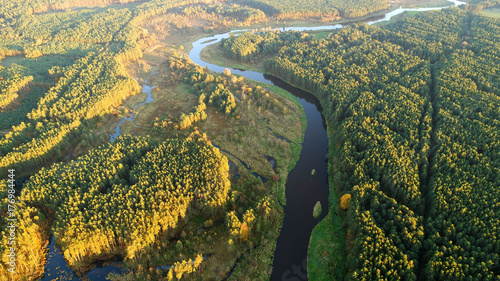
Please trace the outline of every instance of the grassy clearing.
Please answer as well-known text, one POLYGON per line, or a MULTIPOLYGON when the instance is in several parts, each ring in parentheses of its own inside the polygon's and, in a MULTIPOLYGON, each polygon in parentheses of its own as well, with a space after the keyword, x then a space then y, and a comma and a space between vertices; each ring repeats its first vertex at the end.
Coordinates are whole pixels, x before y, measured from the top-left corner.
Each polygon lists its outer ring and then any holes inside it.
POLYGON ((11 56, 9 57, 8 57, 1 59, 0 65, 5 68, 11 67, 10 66, 14 63, 19 64, 24 58, 24 56, 11 56))
POLYGON ((315 38, 318 39, 322 39, 327 37, 331 32, 332 31, 324 31, 322 32, 313 32, 309 33, 315 38))
MULTIPOLYGON (((134 111, 135 117, 133 121, 125 121, 121 126, 121 130, 122 134, 129 134, 134 136, 149 135, 155 136, 154 132, 151 131, 152 126, 151 124, 154 119, 165 112, 173 116, 179 116, 181 112, 188 112, 196 103, 196 96, 189 94, 188 89, 185 85, 182 84, 172 88, 165 88, 157 87, 152 90, 151 94, 154 99, 151 103, 136 107, 134 111)), ((133 106, 145 101, 147 94, 141 93, 131 98, 125 103, 125 107, 130 111, 133 106)), ((159 139, 160 136, 156 135, 159 139)), ((120 118, 118 122, 122 119, 120 118)))
POLYGON ((249 64, 236 61, 225 57, 222 51, 220 43, 216 43, 208 46, 203 49, 200 54, 201 59, 209 63, 221 66, 225 66, 225 67, 241 69, 245 70, 252 71, 262 72, 264 59, 260 60, 259 59, 260 63, 255 65, 253 64, 249 64))
POLYGON ((341 225, 337 218, 337 215, 332 214, 332 210, 330 210, 329 214, 313 229, 310 240, 308 252, 308 257, 307 270, 309 280, 343 280, 344 272, 335 272, 335 268, 345 268, 344 262, 345 252, 343 244, 345 243, 343 233, 339 229, 341 225), (332 263, 332 257, 336 257, 337 263, 332 263))
POLYGON ((493 8, 489 9, 486 9, 481 11, 480 13, 486 16, 494 18, 500 18, 500 8, 493 8))
POLYGON ((409 16, 412 16, 422 13, 422 11, 406 11, 405 14, 409 16))
MULTIPOLYGON (((300 125, 303 112, 300 106, 277 93, 271 92, 268 99, 276 99, 285 104, 289 109, 287 114, 279 114, 273 111, 263 109, 258 106, 245 101, 241 96, 237 97, 243 101, 237 104, 241 109, 240 119, 228 117, 213 110, 207 111, 208 115, 208 119, 198 125, 200 132, 206 132, 209 137, 212 141, 231 153, 248 164, 253 171, 265 177, 270 178, 276 174, 267 160, 265 156, 271 156, 277 160, 278 164, 278 176, 281 178, 287 175, 290 161, 290 157, 293 153, 294 145, 300 145, 302 141, 303 131, 300 125), (294 143, 288 143, 275 137, 274 133, 285 137, 294 143)), ((263 88, 268 85, 264 84, 263 88)))
MULTIPOLYGON (((274 85, 270 85, 265 83, 258 82, 254 82, 255 84, 260 85, 264 88, 269 88, 272 92, 282 96, 286 98, 297 106, 300 111, 300 117, 301 137, 299 138, 291 139, 294 143, 291 144, 291 160, 287 168, 286 175, 294 168, 296 163, 299 159, 305 132, 307 125, 307 121, 306 117, 305 112, 299 101, 290 93, 274 85)), ((286 177, 282 183, 281 182, 276 186, 277 194, 279 199, 282 204, 286 204, 286 177)), ((290 128, 283 126, 276 127, 274 132, 279 135, 286 136, 287 132, 290 128)))
POLYGON ((153 120, 157 117, 159 112, 168 112, 173 115, 178 116, 182 112, 188 112, 196 102, 196 97, 189 93, 189 89, 187 85, 183 84, 180 84, 171 88, 165 88, 158 86, 151 91, 151 94, 154 99, 151 103, 139 106, 136 109, 136 125, 143 127, 150 127, 153 120))

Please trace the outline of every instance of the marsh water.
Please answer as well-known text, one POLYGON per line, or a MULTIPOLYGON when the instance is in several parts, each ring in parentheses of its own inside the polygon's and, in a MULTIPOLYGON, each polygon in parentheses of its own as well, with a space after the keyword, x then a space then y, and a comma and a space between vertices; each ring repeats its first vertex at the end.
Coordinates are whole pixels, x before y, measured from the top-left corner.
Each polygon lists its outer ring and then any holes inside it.
MULTIPOLYGON (((78 278, 67 264, 62 254, 58 248, 55 243, 55 238, 51 236, 49 247, 49 252, 47 258, 48 261, 45 267, 44 275, 41 281, 45 281, 58 280, 62 281, 67 280, 77 281, 82 279, 78 278)), ((116 266, 110 265, 99 265, 93 269, 88 272, 85 276, 93 281, 104 281, 108 279, 104 278, 110 273, 122 273, 122 268, 116 266)))
MULTIPOLYGON (((286 186, 287 203, 284 207, 285 217, 276 248, 271 280, 307 280, 307 249, 311 232, 315 225, 326 216, 328 209, 328 195, 327 164, 328 142, 325 123, 321 114, 322 110, 318 100, 314 96, 307 92, 292 86, 275 77, 256 72, 231 69, 231 72, 253 80, 278 86, 292 93, 304 108, 307 120, 307 127, 300 157, 294 169, 290 172, 286 186), (323 211, 319 218, 315 219, 312 214, 314 205, 317 201, 321 202, 323 211), (310 175, 313 168, 316 172, 314 176, 310 175)), ((58 280, 82 280, 77 278, 67 264, 52 238, 49 247, 48 261, 45 267, 45 274, 41 281, 58 280)), ((230 34, 236 34, 247 30, 234 30, 230 32, 206 37, 195 41, 189 56, 194 62, 215 72, 221 72, 226 68, 205 62, 200 57, 200 53, 206 46, 217 43, 224 38, 228 38, 230 34)), ((118 273, 123 270, 119 267, 110 265, 95 268, 86 274, 89 280, 94 281, 106 280, 105 276, 110 272, 118 273)), ((439 10, 447 7, 436 7, 434 8, 400 8, 389 12, 379 19, 366 21, 369 25, 387 20, 406 11, 420 11, 439 10)), ((332 25, 309 27, 285 27, 281 30, 307 31, 340 29, 345 25, 332 25)), ((115 129, 115 133, 109 137, 111 142, 121 134, 120 126, 126 121, 134 119, 134 113, 129 117, 122 119, 115 129)), ((142 90, 148 94, 146 101, 138 104, 134 107, 152 102, 151 91, 152 87, 144 85, 142 90)), ((450 0, 454 7, 466 3, 455 0, 450 0)))
MULTIPOLYGON (((131 113, 131 116, 123 118, 117 125, 115 129, 115 133, 110 136, 110 142, 113 141, 121 135, 121 125, 126 121, 133 121, 135 117, 135 113, 131 113)), ((146 100, 136 105, 132 108, 132 112, 134 111, 136 107, 147 104, 153 101, 154 100, 151 94, 151 90, 155 88, 157 86, 153 86, 143 85, 142 93, 143 92, 147 94, 146 100)))

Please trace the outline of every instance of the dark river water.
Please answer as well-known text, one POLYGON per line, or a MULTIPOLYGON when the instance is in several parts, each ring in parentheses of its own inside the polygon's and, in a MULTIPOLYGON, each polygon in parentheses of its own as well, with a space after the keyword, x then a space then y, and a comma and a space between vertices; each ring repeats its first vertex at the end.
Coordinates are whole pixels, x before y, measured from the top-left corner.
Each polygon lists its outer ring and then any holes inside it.
MULTIPOLYGON (((307 280, 307 251, 311 232, 314 227, 328 213, 328 181, 327 164, 328 142, 325 123, 321 113, 322 109, 317 99, 309 93, 294 87, 275 77, 256 72, 231 69, 231 73, 241 75, 253 80, 275 85, 293 94, 298 100, 304 109, 307 120, 307 125, 302 150, 298 161, 294 169, 290 172, 286 185, 286 193, 287 203, 284 208, 285 216, 282 228, 277 243, 271 280, 307 280), (321 202, 323 212, 316 220, 313 216, 313 208, 317 201, 321 202), (315 168, 315 176, 310 174, 315 168)), ((206 63, 200 59, 200 51, 208 45, 218 42, 222 38, 220 34, 216 41, 209 41, 206 37, 193 43, 193 49, 190 53, 190 58, 196 63, 204 67, 208 66, 211 71, 221 72, 226 68, 206 63)))
MULTIPOLYGON (((321 114, 322 110, 318 100, 311 94, 290 85, 275 77, 256 72, 231 69, 232 73, 257 81, 275 85, 284 89, 293 94, 304 108, 307 119, 307 127, 300 157, 294 169, 290 172, 286 186, 287 203, 284 208, 285 216, 282 228, 277 243, 271 280, 282 281, 294 281, 307 280, 307 250, 311 232, 315 225, 327 215, 328 209, 327 157, 328 149, 328 142, 325 123, 321 114), (323 212, 316 220, 313 216, 313 208, 317 200, 321 202, 323 212), (310 176, 313 168, 316 172, 314 176, 310 176)), ((58 280, 79 280, 67 265, 62 255, 55 245, 53 238, 49 246, 48 262, 45 267, 45 274, 41 281, 58 280)), ((213 71, 221 72, 226 68, 210 64, 201 60, 200 53, 204 47, 218 42, 223 38, 228 38, 230 33, 237 33, 245 30, 236 30, 229 32, 207 37, 194 42, 189 57, 196 63, 213 71)), ((101 267, 97 267, 86 274, 89 280, 94 281, 106 280, 105 276, 110 272, 118 273, 123 270, 118 267, 109 265, 101 267)), ((438 10, 446 7, 438 7, 434 8, 399 8, 388 13, 376 20, 367 20, 368 25, 389 20, 394 16, 407 11, 419 11, 438 10)), ((287 27, 283 30, 307 31, 318 30, 330 30, 340 28, 344 25, 334 25, 311 27, 287 27)), ((110 142, 120 135, 120 126, 124 121, 134 119, 133 115, 128 118, 124 118, 117 127, 115 133, 111 136, 110 142)), ((144 85, 144 91, 148 93, 148 99, 143 104, 151 102, 150 91, 152 87, 144 85)), ((466 3, 456 0, 449 0, 455 7, 466 3)))
MULTIPOLYGON (((41 281, 49 281, 53 280, 62 281, 68 280, 75 281, 82 280, 77 277, 72 270, 67 264, 62 254, 56 245, 54 237, 52 237, 50 241, 49 248, 49 252, 47 258, 48 262, 45 266, 45 270, 44 275, 41 281)), ((94 281, 107 281, 106 276, 110 273, 122 273, 122 269, 116 266, 110 265, 106 265, 104 266, 97 266, 91 270, 85 275, 89 280, 94 281)))
POLYGON ((310 235, 314 226, 328 213, 328 177, 327 164, 328 142, 325 123, 321 114, 321 107, 317 99, 309 93, 293 87, 276 78, 267 77, 276 85, 288 91, 297 97, 305 111, 308 122, 302 149, 299 160, 289 175, 286 185, 286 192, 287 204, 284 208, 285 217, 276 248, 273 268, 272 280, 297 280, 292 277, 306 280, 307 262, 306 258, 310 235), (323 212, 316 220, 312 214, 313 208, 317 201, 321 202, 323 212), (315 175, 311 176, 311 170, 315 168, 315 175))
MULTIPOLYGON (((322 109, 317 99, 312 95, 300 89, 294 87, 275 77, 256 72, 229 68, 232 74, 237 74, 256 81, 272 84, 286 90, 295 96, 303 107, 307 118, 307 127, 300 157, 294 169, 290 172, 286 185, 286 193, 287 203, 284 208, 285 216, 275 252, 271 281, 292 281, 307 280, 307 251, 311 233, 315 225, 328 214, 328 196, 329 192, 328 183, 327 164, 328 142, 325 123, 321 113, 322 109), (321 202, 323 212, 316 220, 313 216, 313 208, 317 200, 321 202), (312 169, 316 170, 315 176, 311 176, 312 169)), ((199 65, 220 73, 226 68, 208 63, 202 60, 200 56, 201 50, 206 46, 217 43, 224 38, 228 38, 230 33, 236 34, 245 30, 237 30, 226 33, 202 38, 193 43, 193 49, 188 54, 192 61, 199 65)), ((400 8, 387 13, 383 17, 373 20, 367 20, 367 25, 389 20, 394 16, 407 11, 420 11, 439 10, 444 7, 434 8, 400 8)), ((311 27, 287 27, 282 29, 287 31, 292 30, 298 31, 342 29, 343 25, 335 25, 311 27)), ((456 0, 451 0, 452 5, 457 6, 466 3, 456 0)))

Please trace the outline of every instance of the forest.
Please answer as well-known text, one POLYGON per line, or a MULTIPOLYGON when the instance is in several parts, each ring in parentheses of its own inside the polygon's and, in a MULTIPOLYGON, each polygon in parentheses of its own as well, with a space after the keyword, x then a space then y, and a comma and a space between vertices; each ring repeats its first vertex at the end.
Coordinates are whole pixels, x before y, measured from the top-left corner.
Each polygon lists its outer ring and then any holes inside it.
MULTIPOLYGON (((9 239, 1 239, 0 280, 36 280, 43 276, 51 236, 72 270, 81 277, 98 263, 119 259, 126 272, 109 276, 113 280, 269 280, 274 251, 284 215, 286 179, 299 156, 305 128, 304 111, 295 98, 272 87, 248 81, 226 70, 221 75, 193 64, 183 53, 185 46, 171 38, 178 36, 186 42, 199 35, 243 26, 264 25, 285 20, 329 21, 356 18, 389 8, 387 1, 372 0, 340 1, 298 1, 252 0, 219 2, 167 0, 136 1, 120 0, 60 0, 0 1, 0 174, 7 175, 15 170, 16 182, 0 176, 0 221, 2 237, 10 237, 7 220, 16 190, 16 274, 9 275, 9 239), (141 88, 131 69, 150 63, 159 74, 154 113, 145 111, 126 126, 128 133, 109 143, 109 123, 130 113, 123 106, 141 95, 141 88)), ((253 65, 265 60, 263 70, 314 94, 320 100, 329 133, 330 214, 321 224, 331 224, 334 232, 324 234, 331 247, 313 248, 323 258, 307 262, 321 268, 315 275, 318 280, 476 280, 496 280, 500 278, 499 202, 500 158, 499 132, 500 80, 500 21, 477 13, 483 9, 499 7, 498 1, 471 1, 471 5, 409 16, 379 27, 356 23, 333 32, 323 39, 301 32, 246 32, 223 41, 219 48, 227 58, 253 65), (341 217, 341 226, 333 227, 332 216, 341 217), (346 238, 340 244, 336 238, 339 232, 346 238)))
MULTIPOLYGON (((109 144, 104 124, 115 116, 122 103, 140 92, 140 85, 130 74, 130 69, 143 55, 143 50, 157 42, 155 27, 148 26, 149 21, 173 14, 182 19, 204 15, 209 21, 206 30, 266 20, 263 11, 237 4, 199 4, 183 1, 150 1, 126 4, 122 1, 43 1, 37 2, 8 1, 0 3, 0 57, 1 61, 0 74, 0 174, 15 170, 17 220, 16 235, 16 274, 9 273, 9 240, 1 239, 0 280, 36 280, 43 276, 48 257, 47 241, 52 237, 74 273, 81 276, 98 264, 119 258, 127 270, 113 280, 174 279, 222 279, 231 271, 234 277, 247 276, 258 279, 267 279, 281 220, 286 178, 298 157, 303 129, 303 110, 287 96, 246 82, 230 73, 219 75, 197 68, 183 57, 169 53, 165 79, 172 74, 186 72, 165 87, 189 86, 198 103, 175 117, 176 126, 163 127, 165 115, 158 114, 145 133, 130 137, 125 136, 109 144), (213 119, 228 123, 229 128, 212 129, 213 119), (273 120, 278 120, 295 129, 287 131, 273 120), (206 133, 219 145, 212 145, 206 133), (274 167, 266 157, 274 159, 274 167)), ((7 218, 10 211, 9 183, 2 179, 0 192, 2 237, 8 237, 7 218)), ((173 24, 170 31, 183 32, 182 26, 173 24)))
POLYGON ((133 258, 145 248, 150 247, 157 240, 159 235, 170 236, 174 234, 178 226, 186 223, 190 216, 199 215, 209 218, 214 217, 222 211, 228 200, 229 183, 227 159, 215 148, 201 141, 173 140, 158 144, 144 138, 128 138, 124 137, 102 148, 93 150, 76 161, 43 170, 31 179, 24 188, 21 200, 27 204, 36 205, 50 214, 58 214, 53 222, 52 231, 60 242, 60 246, 70 266, 81 263, 93 256, 103 255, 107 253, 118 253, 128 258, 133 258))
POLYGON ((322 279, 389 280, 395 279, 416 280, 472 280, 479 277, 485 280, 499 279, 498 201, 499 157, 498 153, 500 81, 498 75, 500 21, 474 13, 476 8, 466 11, 454 8, 405 18, 380 28, 362 24, 340 29, 319 40, 311 36, 284 33, 246 34, 228 39, 220 45, 225 55, 241 61, 255 61, 275 53, 275 57, 266 61, 266 71, 315 94, 321 100, 331 133, 330 139, 333 152, 331 157, 332 189, 340 197, 347 194, 353 197, 349 203, 331 202, 330 211, 343 216, 346 239, 344 249, 348 260, 340 262, 333 254, 323 263, 326 269, 322 279))
POLYGON ((280 14, 280 17, 285 18, 292 18, 304 15, 326 17, 330 17, 335 16, 345 18, 350 18, 362 16, 380 10, 387 9, 388 5, 387 1, 375 0, 366 0, 344 1, 340 0, 330 1, 309 1, 295 0, 286 2, 275 0, 245 0, 244 3, 261 10, 267 14, 280 14))

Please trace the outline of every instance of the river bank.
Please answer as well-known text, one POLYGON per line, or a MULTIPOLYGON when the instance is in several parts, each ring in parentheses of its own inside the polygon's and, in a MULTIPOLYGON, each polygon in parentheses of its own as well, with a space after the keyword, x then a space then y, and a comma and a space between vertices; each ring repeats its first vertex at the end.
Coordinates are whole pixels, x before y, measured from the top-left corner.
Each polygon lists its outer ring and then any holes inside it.
MULTIPOLYGON (((230 60, 224 57, 220 49, 215 46, 221 39, 231 33, 241 33, 241 29, 235 31, 204 38, 193 43, 193 49, 190 53, 191 59, 202 66, 220 71, 222 65, 225 67, 230 66, 239 69, 237 73, 251 79, 262 79, 254 71, 263 71, 262 62, 266 59, 261 57, 258 64, 244 64, 230 60), (202 48, 201 52, 195 53, 192 51, 198 48, 202 48), (212 62, 218 65, 210 64, 212 62)), ((331 276, 328 272, 328 267, 332 266, 341 267, 334 270, 337 272, 336 276, 341 277, 345 271, 344 267, 340 264, 323 266, 317 266, 321 264, 323 253, 325 244, 317 242, 325 240, 322 231, 332 231, 339 233, 334 240, 326 243, 326 245, 337 245, 333 251, 337 251, 343 249, 339 242, 345 236, 340 228, 342 223, 331 212, 326 220, 319 224, 314 232, 314 236, 310 238, 311 243, 316 244, 309 249, 310 252, 308 256, 313 258, 308 261, 312 267, 306 266, 315 271, 314 278, 318 280, 322 280, 331 276)), ((434 10, 438 10, 445 7, 434 7, 432 8, 422 8, 414 9, 398 8, 386 14, 384 18, 367 22, 370 24, 377 24, 381 22, 388 21, 392 18, 405 12, 417 12, 434 10)), ((279 280, 279 277, 287 277, 286 273, 291 273, 291 271, 284 271, 285 274, 280 275, 282 269, 277 265, 282 261, 277 262, 277 258, 280 254, 279 248, 281 237, 284 236, 285 223, 284 223, 276 251, 275 261, 274 259, 275 267, 271 280, 279 280)), ((304 263, 300 263, 300 259, 297 259, 287 268, 298 267, 305 272, 304 263)), ((341 28, 340 24, 339 26, 325 26, 310 28, 314 30, 328 30, 341 28)), ((335 205, 337 201, 336 196, 331 196, 330 203, 330 210, 335 210, 335 205)), ((296 244, 296 240, 287 238, 288 247, 293 247, 292 244, 296 244)), ((296 28, 287 28, 284 30, 306 30, 305 26, 296 28)), ((451 1, 455 6, 463 4, 465 2, 456 1, 451 1)), ((285 206, 285 222, 287 221, 288 211, 285 206)), ((330 178, 330 185, 334 183, 330 178)), ((287 187, 287 199, 288 197, 288 185, 287 187)), ((303 279, 303 276, 297 276, 303 279)), ((310 124, 308 118, 308 126, 310 124)), ((333 186, 329 187, 333 190, 333 186)), ((330 159, 333 159, 331 154, 330 159)))
MULTIPOLYGON (((288 177, 291 186, 287 186, 287 204, 285 208, 286 215, 283 225, 282 234, 278 240, 273 276, 272 280, 282 280, 278 278, 294 278, 292 269, 297 266, 305 273, 304 258, 307 254, 307 247, 312 229, 320 219, 325 217, 326 211, 325 209, 318 220, 312 219, 312 206, 319 200, 324 207, 328 205, 328 195, 327 168, 325 156, 329 150, 324 121, 321 116, 321 107, 316 99, 311 95, 298 89, 290 88, 277 79, 254 72, 241 72, 237 69, 232 69, 232 72, 264 83, 276 83, 292 91, 306 112, 308 127, 299 161, 288 177), (315 168, 316 174, 311 176, 310 170, 315 168), (297 229, 304 230, 298 234, 297 229), (317 140, 319 142, 308 142, 317 140)), ((218 40, 213 38, 202 38, 199 46, 205 46, 218 40)), ((220 73, 225 67, 219 68, 213 65, 204 65, 220 73)), ((296 275, 301 279, 301 275, 296 275)))

